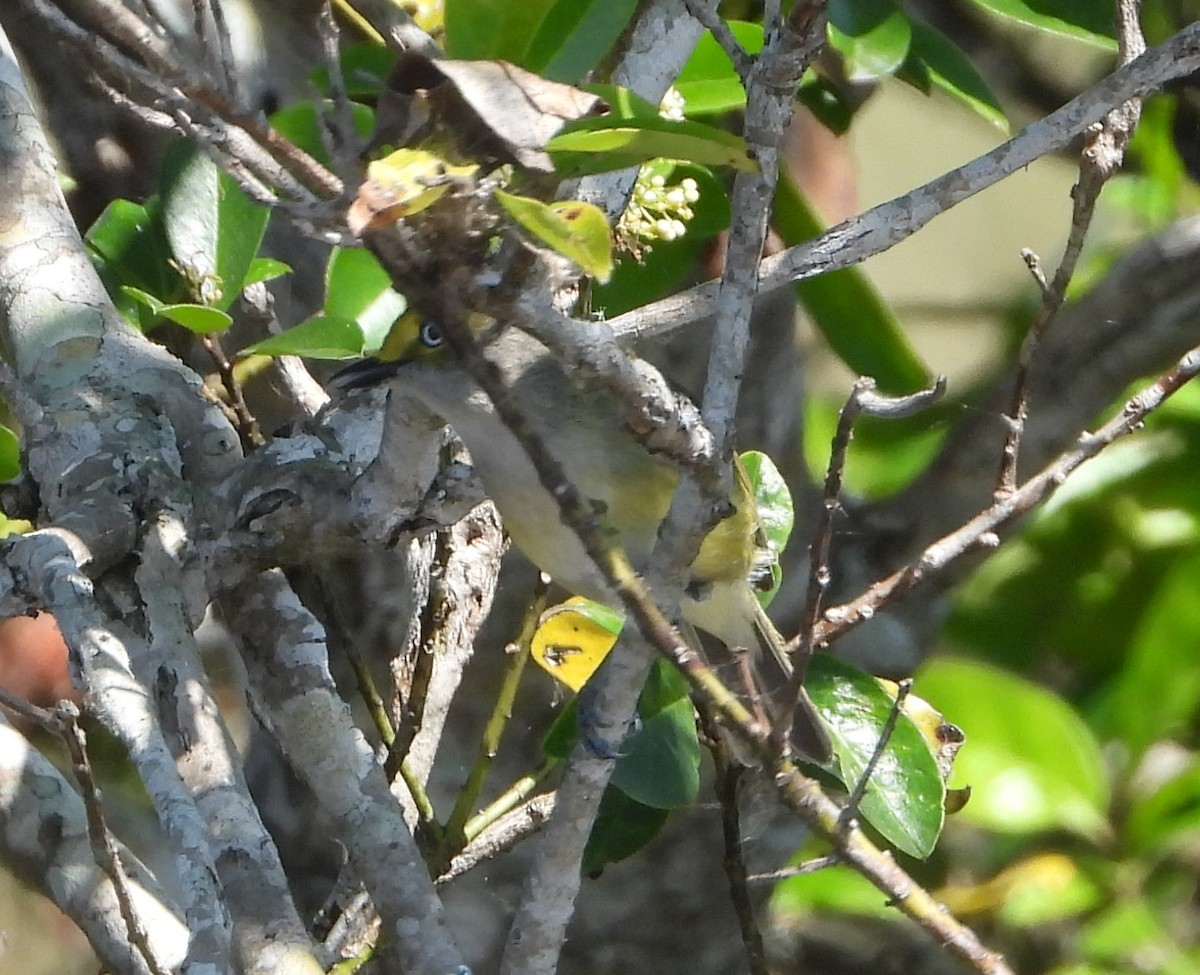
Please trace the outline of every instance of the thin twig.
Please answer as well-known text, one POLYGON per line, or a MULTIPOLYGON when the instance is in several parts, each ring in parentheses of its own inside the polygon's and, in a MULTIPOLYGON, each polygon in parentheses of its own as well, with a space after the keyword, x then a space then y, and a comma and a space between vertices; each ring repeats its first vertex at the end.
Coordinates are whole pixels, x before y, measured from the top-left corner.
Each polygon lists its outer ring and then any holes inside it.
POLYGON ((814 858, 801 863, 765 873, 755 874, 748 877, 748 881, 753 883, 766 882, 775 882, 793 877, 806 875, 838 865, 844 862, 836 851, 824 856, 814 858))
POLYGON ((721 824, 724 850, 723 865, 729 887, 730 898, 737 918, 751 975, 768 975, 769 969, 762 934, 748 889, 748 878, 743 848, 739 801, 740 782, 747 769, 728 754, 727 743, 714 734, 712 739, 716 746, 711 749, 715 766, 715 791, 721 813, 721 824))
POLYGON ((542 794, 530 799, 491 822, 452 860, 445 871, 437 877, 436 884, 442 885, 465 873, 479 864, 507 852, 540 830, 554 809, 556 797, 553 792, 542 794))
POLYGON ((1200 349, 1199 345, 1190 350, 1172 367, 1130 399, 1119 413, 1096 432, 1081 434, 1075 446, 1060 455, 1010 495, 999 499, 965 524, 927 546, 917 559, 871 586, 856 599, 825 611, 812 636, 814 649, 826 645, 877 614, 883 608, 929 580, 959 558, 971 551, 995 548, 1000 542, 1000 531, 1007 528, 1046 499, 1081 465, 1118 439, 1140 428, 1150 414, 1200 372, 1200 349))
MULTIPOLYGON (((1021 439, 1028 415, 1028 396, 1030 377, 1041 341, 1054 322, 1063 304, 1091 226, 1099 196, 1105 184, 1119 169, 1127 145, 1140 116, 1141 102, 1136 97, 1115 108, 1090 131, 1081 155, 1079 179, 1072 189, 1073 209, 1068 241, 1053 280, 1047 285, 1035 256, 1022 255, 1041 286, 1043 301, 1021 345, 1006 424, 1007 432, 997 480, 996 495, 1002 497, 1016 490, 1021 439)), ((1117 21, 1121 65, 1127 65, 1146 50, 1137 16, 1138 0, 1120 0, 1117 21)))
POLYGON ((236 378, 232 364, 224 352, 218 336, 214 334, 200 335, 200 343, 216 366, 236 418, 236 426, 244 449, 248 452, 263 445, 266 441, 257 421, 246 402, 240 382, 236 378))
POLYGON ((80 787, 87 816, 89 838, 96 861, 112 882, 122 916, 127 926, 130 942, 138 948, 151 971, 158 975, 168 975, 168 969, 154 953, 147 932, 133 903, 128 880, 116 843, 105 819, 100 792, 92 772, 86 749, 86 737, 79 723, 79 710, 70 701, 61 701, 54 710, 57 729, 67 746, 76 780, 80 787))
POLYGON ((775 733, 778 741, 786 741, 789 735, 814 646, 813 636, 820 618, 824 596, 832 580, 830 557, 836 516, 841 510, 841 496, 845 463, 855 421, 860 414, 885 418, 900 418, 914 414, 936 403, 945 391, 945 377, 938 377, 930 388, 908 396, 890 397, 876 392, 874 379, 861 378, 855 383, 841 411, 831 446, 831 453, 824 485, 822 509, 810 551, 810 566, 806 596, 799 634, 793 642, 792 669, 786 694, 787 709, 779 718, 775 733))
POLYGON ((870 757, 847 799, 842 814, 842 823, 844 828, 849 826, 856 819, 871 778, 893 734, 904 708, 904 704, 912 688, 912 678, 898 681, 896 697, 870 757))
POLYGON ((341 65, 338 26, 333 14, 330 0, 324 0, 318 13, 317 30, 322 42, 322 52, 328 78, 332 111, 325 114, 323 130, 328 132, 331 144, 329 150, 339 176, 345 185, 357 185, 361 170, 357 162, 360 147, 351 104, 346 88, 341 65))
POLYGON ((79 723, 79 710, 71 701, 62 700, 52 709, 39 707, 0 686, 0 704, 62 739, 66 745, 85 808, 89 839, 96 863, 112 883, 122 919, 125 923, 130 943, 137 948, 154 975, 168 975, 168 969, 156 955, 132 899, 128 880, 116 842, 106 823, 99 788, 96 783, 87 753, 85 733, 79 723))

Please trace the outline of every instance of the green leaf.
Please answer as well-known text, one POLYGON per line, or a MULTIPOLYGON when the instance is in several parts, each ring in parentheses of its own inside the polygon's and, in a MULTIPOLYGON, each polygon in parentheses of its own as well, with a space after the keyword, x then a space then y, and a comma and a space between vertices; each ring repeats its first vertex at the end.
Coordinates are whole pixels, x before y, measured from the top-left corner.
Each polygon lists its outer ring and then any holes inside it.
POLYGON ((684 235, 671 241, 660 241, 643 251, 640 260, 626 254, 618 260, 609 283, 592 289, 592 305, 612 317, 660 298, 673 291, 692 270, 710 238, 730 224, 728 200, 723 184, 706 168, 689 164, 678 164, 668 160, 657 160, 646 165, 653 173, 662 174, 670 187, 686 177, 696 179, 701 198, 692 206, 694 215, 684 235))
MULTIPOLYGON (((332 165, 331 160, 321 135, 323 122, 318 123, 317 108, 310 100, 290 105, 274 113, 270 119, 273 128, 318 161, 327 166, 332 165)), ((374 112, 367 106, 352 101, 351 113, 355 131, 363 142, 368 141, 374 128, 374 112)), ((332 102, 327 100, 320 103, 323 112, 332 112, 332 102)))
POLYGON ((684 698, 664 707, 643 721, 641 729, 624 741, 620 747, 621 754, 613 773, 611 784, 639 803, 653 808, 668 809, 691 805, 698 795, 700 750, 696 732, 693 708, 690 699, 684 698))
POLYGON ((296 355, 315 359, 339 361, 359 358, 366 354, 362 330, 356 322, 342 318, 315 316, 277 335, 273 336, 240 350, 239 356, 258 354, 271 356, 296 355))
POLYGON ((199 335, 219 333, 229 328, 232 324, 232 318, 226 313, 210 306, 191 303, 163 303, 153 296, 138 289, 126 286, 121 289, 124 294, 132 298, 150 310, 155 317, 172 321, 199 335))
POLYGON ((657 657, 653 663, 645 685, 639 697, 638 712, 643 719, 651 718, 666 708, 682 700, 690 700, 690 687, 686 679, 676 667, 661 657, 657 657))
POLYGON ((586 273, 603 283, 610 278, 613 266, 612 241, 607 220, 603 212, 595 205, 578 201, 558 201, 548 204, 536 199, 514 195, 497 189, 494 195, 507 212, 526 230, 538 238, 558 253, 572 261, 586 273))
MULTIPOLYGON (((619 757, 611 782, 640 804, 665 809, 689 805, 695 801, 699 786, 699 749, 692 706, 686 681, 668 661, 655 661, 639 700, 638 710, 643 722, 641 728, 621 743, 619 757)), ((547 757, 566 760, 578 741, 578 698, 574 698, 558 715, 541 743, 547 757)))
POLYGON ((365 354, 371 354, 380 348, 395 321, 407 308, 407 299, 392 288, 391 278, 369 251, 361 248, 333 248, 326 271, 326 300, 322 315, 332 319, 345 320, 357 323, 365 354))
MULTIPOLYGON (((861 807, 861 816, 892 844, 909 855, 923 859, 931 854, 943 825, 945 788, 932 752, 924 737, 906 713, 902 713, 875 769, 861 807)), ((895 703, 872 676, 827 654, 816 654, 811 660, 805 685, 829 729, 840 777, 849 790, 859 780, 874 751, 895 703)))
POLYGON ((828 22, 827 33, 830 45, 842 55, 847 79, 852 82, 869 82, 893 74, 907 57, 912 36, 911 21, 889 0, 830 0, 828 7, 828 22))
POLYGON ((966 742, 957 759, 953 780, 971 785, 972 799, 957 818, 1001 833, 1028 834, 1061 828, 1094 838, 1105 832, 1109 789, 1100 747, 1085 724, 1063 699, 1025 680, 980 663, 963 660, 936 659, 919 670, 914 690, 946 712, 966 733, 966 742))
POLYGON ((254 203, 206 156, 188 145, 177 145, 167 152, 161 171, 161 196, 164 228, 173 256, 193 292, 189 295, 194 301, 222 309, 228 308, 240 293, 248 270, 258 250, 269 216, 267 208, 254 203))
POLYGON ((605 791, 583 855, 582 870, 586 876, 597 876, 607 864, 618 862, 634 854, 658 835, 670 815, 668 810, 645 806, 631 799, 620 790, 610 787, 605 791))
POLYGON ((273 280, 279 277, 292 273, 290 265, 275 259, 263 257, 256 257, 250 264, 243 282, 243 289, 253 284, 273 280))
POLYGON ((615 121, 606 117, 584 119, 571 123, 546 144, 558 167, 574 162, 567 153, 599 154, 590 165, 603 168, 592 171, 623 168, 660 157, 690 161, 704 165, 722 165, 745 171, 755 171, 758 165, 748 156, 744 140, 737 136, 697 122, 668 120, 660 118, 641 118, 615 121))
POLYGON ((977 6, 1006 19, 1012 20, 1041 31, 1064 35, 1104 49, 1115 50, 1115 0, 970 0, 977 6))
POLYGON ((777 554, 785 548, 794 524, 794 505, 790 491, 782 476, 768 455, 759 451, 745 451, 738 456, 749 479, 759 517, 770 545, 777 554))
MULTIPOLYGON (((875 378, 881 389, 891 393, 908 393, 926 387, 930 373, 910 344, 899 323, 862 272, 856 268, 846 268, 796 282, 796 292, 831 347, 855 373, 875 378)), ((815 237, 825 230, 788 173, 781 171, 776 193, 772 223, 787 246, 793 246, 815 237)))
POLYGON ((163 230, 156 202, 143 206, 128 200, 118 199, 111 202, 88 230, 85 238, 93 258, 111 293, 115 293, 120 285, 130 285, 168 300, 183 296, 180 278, 168 263, 170 252, 163 230))
POLYGON ((446 51, 449 57, 464 60, 502 59, 534 71, 526 62, 526 55, 544 20, 557 0, 445 0, 446 51))
POLYGON ((0 425, 0 481, 8 481, 18 476, 21 472, 20 457, 21 450, 19 435, 7 426, 0 425))
POLYGON ((759 520, 776 560, 770 567, 773 583, 770 589, 765 591, 756 589, 755 594, 764 607, 768 606, 778 591, 782 578, 782 568, 777 560, 786 546, 794 524, 794 506, 791 494, 785 481, 768 455, 758 451, 748 451, 739 455, 739 460, 747 476, 759 520))
MULTIPOLYGON (((715 114, 741 108, 745 105, 746 95, 743 85, 730 59, 710 32, 706 31, 697 44, 688 61, 674 82, 674 87, 684 97, 686 114, 690 117, 715 114)), ((753 55, 761 51, 763 44, 763 30, 761 25, 729 20, 728 25, 743 49, 753 55)))
POLYGON ((548 79, 573 85, 595 67, 614 45, 628 25, 637 7, 637 0, 558 0, 547 12, 525 53, 524 67, 548 79))
POLYGON ((1010 130, 1008 121, 998 100, 963 52, 946 35, 923 23, 915 20, 912 24, 912 41, 907 58, 897 76, 922 90, 932 85, 964 105, 1006 133, 1010 130))

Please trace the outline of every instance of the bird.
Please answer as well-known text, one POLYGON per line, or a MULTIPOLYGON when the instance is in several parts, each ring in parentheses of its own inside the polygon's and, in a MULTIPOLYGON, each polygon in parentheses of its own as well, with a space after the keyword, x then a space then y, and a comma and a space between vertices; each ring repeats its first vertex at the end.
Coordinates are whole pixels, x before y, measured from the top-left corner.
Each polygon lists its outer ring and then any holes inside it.
MULTIPOLYGON (((540 569, 569 592, 619 608, 619 600, 573 531, 559 518, 559 505, 543 485, 521 442, 498 416, 494 404, 449 349, 439 324, 410 309, 398 319, 378 353, 344 368, 330 380, 340 392, 391 381, 449 424, 464 444, 487 494, 493 501, 514 544, 540 569)), ((471 327, 530 423, 576 487, 615 532, 634 568, 646 566, 672 499, 680 474, 669 462, 649 452, 623 424, 616 394, 578 375, 536 339, 517 327, 501 327, 480 316, 471 316, 471 327)), ((774 557, 766 545, 744 474, 735 480, 730 514, 708 533, 692 566, 679 611, 687 623, 712 635, 730 649, 767 650, 787 675, 791 672, 784 641, 763 610, 751 582, 774 557)), ((819 764, 828 761, 832 752, 829 736, 810 697, 801 689, 791 740, 794 747, 819 764)))

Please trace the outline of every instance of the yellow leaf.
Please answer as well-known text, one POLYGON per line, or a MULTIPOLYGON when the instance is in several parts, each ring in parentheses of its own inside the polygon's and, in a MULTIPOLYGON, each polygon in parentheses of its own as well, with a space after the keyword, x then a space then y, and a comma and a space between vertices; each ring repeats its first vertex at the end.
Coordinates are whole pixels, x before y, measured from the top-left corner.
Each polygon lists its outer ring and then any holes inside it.
POLYGON ((361 186, 348 215, 349 228, 355 235, 387 225, 426 209, 448 192, 455 183, 468 178, 478 170, 478 164, 455 165, 446 158, 428 150, 405 148, 368 165, 367 178, 361 186))
POLYGON ((576 693, 596 670, 615 644, 620 631, 620 616, 607 608, 578 597, 552 607, 542 614, 531 644, 532 655, 539 666, 576 693))

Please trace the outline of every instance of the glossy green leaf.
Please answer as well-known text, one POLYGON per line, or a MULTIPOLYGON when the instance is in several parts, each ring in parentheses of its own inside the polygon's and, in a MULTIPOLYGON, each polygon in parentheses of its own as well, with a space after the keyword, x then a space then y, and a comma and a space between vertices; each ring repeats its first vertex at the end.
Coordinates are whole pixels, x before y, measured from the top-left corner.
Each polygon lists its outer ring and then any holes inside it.
POLYGON ((194 302, 222 309, 228 308, 240 293, 248 270, 257 253, 269 216, 267 208, 251 202, 235 183, 206 156, 190 146, 178 145, 166 153, 161 172, 161 197, 164 229, 173 256, 189 286, 189 296, 194 302))
POLYGON ((996 832, 1026 834, 1062 828, 1095 838, 1104 832, 1110 790, 1099 745, 1085 724, 1063 699, 1028 681, 980 663, 963 660, 936 659, 919 670, 914 690, 939 708, 965 732, 967 743, 959 753, 952 781, 972 786, 972 799, 958 817, 996 832))
POLYGON ((137 301, 151 311, 156 318, 172 321, 199 335, 215 334, 228 329, 232 324, 232 318, 226 313, 210 306, 191 303, 163 303, 153 296, 136 288, 126 286, 121 289, 123 293, 137 301))
POLYGON ((970 0, 977 6, 997 15, 1043 31, 1070 37, 1106 49, 1115 49, 1115 0, 970 0))
POLYGON ((631 799, 620 790, 610 787, 605 791, 583 855, 582 870, 586 876, 597 876, 608 863, 618 862, 636 853, 659 834, 669 815, 669 810, 645 806, 631 799))
POLYGON ((568 84, 574 84, 595 67, 614 45, 628 25, 637 7, 637 0, 558 0, 547 12, 525 52, 523 66, 546 78, 568 84))
POLYGON ((323 315, 333 319, 357 322, 366 353, 371 354, 379 349, 395 321, 407 308, 407 300, 392 288, 391 278, 369 251, 361 248, 333 248, 326 270, 326 298, 323 315))
POLYGON ((251 262, 243 282, 243 289, 253 284, 272 280, 291 273, 293 268, 284 262, 275 259, 263 257, 257 257, 251 262))
POLYGON ((729 225, 729 205, 724 186, 707 168, 688 164, 677 164, 668 160, 658 160, 647 164, 653 173, 662 174, 670 187, 686 177, 696 180, 701 198, 691 206, 694 214, 684 235, 674 240, 656 242, 638 258, 625 254, 617 262, 609 283, 592 289, 592 306, 598 310, 603 309, 610 318, 660 298, 671 292, 691 272, 709 240, 729 225))
POLYGON ((691 805, 698 795, 700 750, 696 732, 693 708, 690 699, 684 698, 664 707, 643 721, 640 729, 620 745, 621 756, 618 760, 610 783, 638 803, 654 808, 668 809, 691 805))
POLYGON ((362 330, 355 321, 325 316, 315 316, 279 334, 270 337, 241 350, 238 355, 244 356, 255 354, 274 356, 285 355, 296 355, 308 358, 338 361, 359 358, 366 354, 362 330))
MULTIPOLYGON (((907 714, 902 713, 875 769, 861 807, 861 816, 891 843, 909 855, 923 859, 932 852, 943 825, 945 788, 930 747, 907 714)), ((806 686, 829 731, 840 778, 849 790, 859 780, 874 751, 895 702, 872 676, 827 654, 816 654, 810 663, 806 686)))
POLYGON ((671 121, 656 117, 613 121, 608 117, 586 119, 571 123, 546 144, 558 167, 571 159, 563 154, 592 154, 598 156, 591 164, 609 169, 621 168, 660 157, 690 161, 704 165, 726 166, 745 171, 756 171, 757 165, 747 154, 745 141, 740 137, 700 123, 685 121, 671 121))
POLYGON ((919 21, 913 21, 912 26, 912 40, 906 61, 897 76, 923 90, 933 86, 958 101, 1006 133, 1010 130, 1008 121, 998 100, 985 81, 962 51, 942 33, 919 21))
POLYGON ((544 20, 558 0, 445 0, 446 53, 452 58, 465 60, 500 59, 534 70, 526 62, 526 55, 544 20))
POLYGON ((590 276, 601 282, 607 281, 612 273, 613 263, 611 234, 605 213, 593 204, 570 200, 549 203, 496 190, 494 196, 514 220, 556 252, 570 260, 590 276))
MULTIPOLYGON (((674 87, 683 96, 687 117, 703 116, 739 109, 745 105, 746 93, 731 61, 710 32, 706 31, 697 44, 687 63, 675 80, 674 87)), ((763 28, 758 24, 731 20, 728 25, 741 46, 750 54, 757 54, 763 47, 763 28)))
MULTIPOLYGON (((931 375, 910 344, 899 323, 862 272, 856 268, 846 268, 797 282, 796 292, 818 328, 834 350, 855 373, 874 378, 881 389, 891 393, 909 393, 926 386, 931 375)), ((777 189, 772 223, 786 245, 793 246, 815 237, 825 229, 788 174, 781 172, 777 189)))
MULTIPOLYGON (((324 122, 318 122, 317 107, 312 101, 303 101, 288 106, 274 113, 270 120, 273 128, 323 165, 331 166, 331 160, 321 133, 324 122)), ((365 143, 370 137, 374 127, 375 113, 368 107, 356 102, 351 102, 351 111, 354 127, 359 138, 365 143)), ((323 112, 332 112, 332 102, 326 100, 320 103, 323 112)))
MULTIPOLYGON (((759 451, 748 451, 739 455, 739 461, 748 479, 760 523, 769 545, 777 560, 786 546, 794 524, 794 505, 789 488, 769 456, 759 451)), ((764 607, 768 606, 778 591, 782 578, 782 568, 776 560, 770 567, 773 582, 770 590, 761 590, 756 587, 756 595, 764 607)))
POLYGON ((21 452, 20 439, 16 432, 6 426, 0 425, 0 481, 8 481, 18 476, 21 471, 20 456, 21 452))
POLYGON ((652 663, 648 678, 639 697, 638 712, 643 719, 649 718, 680 701, 690 699, 690 686, 686 679, 676 667, 663 658, 659 657, 652 663))
POLYGON ((789 488, 775 465, 769 456, 759 451, 747 451, 738 455, 749 479, 760 520, 772 549, 778 553, 785 548, 794 524, 794 504, 789 488))
POLYGON ((828 7, 828 24, 827 33, 830 45, 842 55, 846 77, 852 82, 870 82, 892 74, 905 62, 912 38, 912 26, 907 16, 890 0, 830 0, 828 7))

